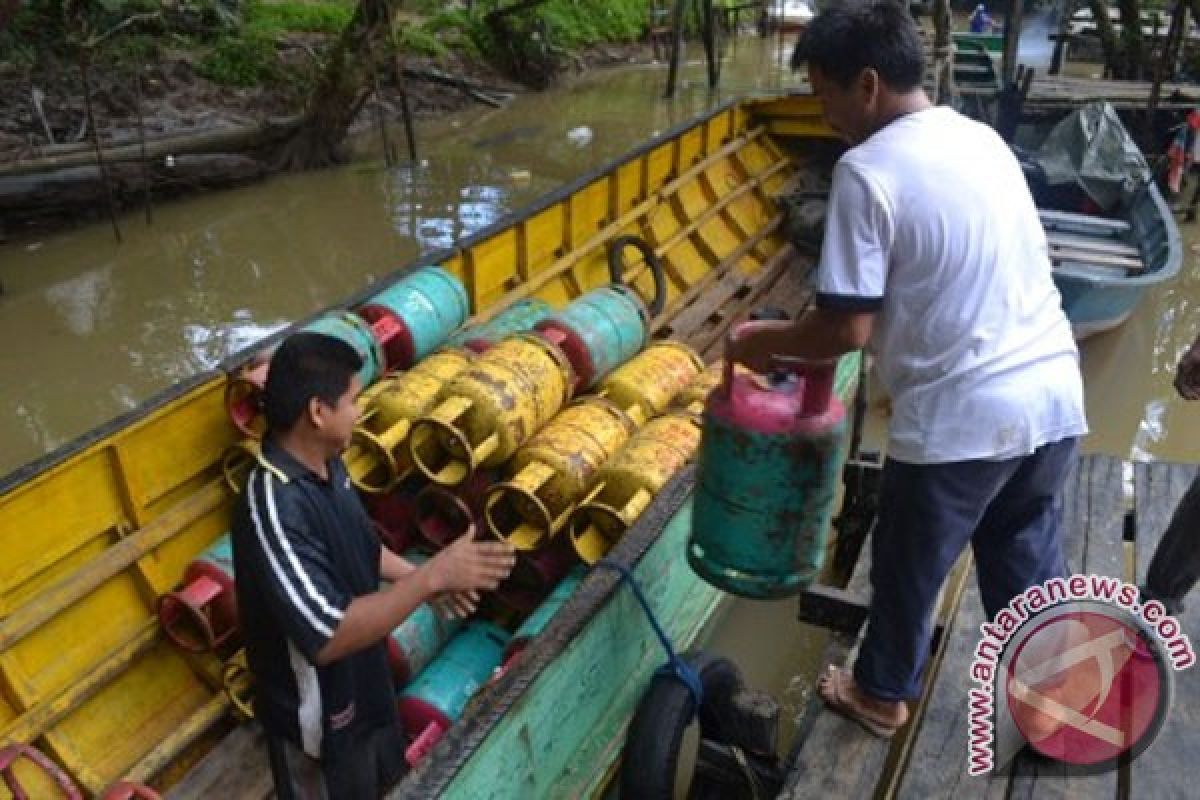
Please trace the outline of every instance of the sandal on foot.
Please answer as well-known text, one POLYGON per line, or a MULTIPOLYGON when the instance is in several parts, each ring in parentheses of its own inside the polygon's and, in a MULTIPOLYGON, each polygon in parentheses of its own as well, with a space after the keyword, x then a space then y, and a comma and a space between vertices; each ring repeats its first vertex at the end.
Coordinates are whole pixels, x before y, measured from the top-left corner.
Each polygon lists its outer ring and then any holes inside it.
POLYGON ((856 722, 873 735, 887 739, 891 739, 904 723, 897 723, 861 706, 850 694, 849 680, 852 680, 848 671, 830 664, 825 674, 818 683, 817 691, 826 704, 834 711, 856 722))

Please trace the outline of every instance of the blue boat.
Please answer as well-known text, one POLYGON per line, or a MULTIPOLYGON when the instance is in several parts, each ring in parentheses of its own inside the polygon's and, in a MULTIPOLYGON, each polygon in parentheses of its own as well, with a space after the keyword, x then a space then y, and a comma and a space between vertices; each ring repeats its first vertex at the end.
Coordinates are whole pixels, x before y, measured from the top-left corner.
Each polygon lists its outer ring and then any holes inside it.
POLYGON ((1062 303, 1077 340, 1117 327, 1129 318, 1145 291, 1152 286, 1174 279, 1178 275, 1183 259, 1181 235, 1171 212, 1155 183, 1150 182, 1137 191, 1117 216, 1109 217, 1039 208, 1039 214, 1046 233, 1054 280, 1062 296, 1062 303))

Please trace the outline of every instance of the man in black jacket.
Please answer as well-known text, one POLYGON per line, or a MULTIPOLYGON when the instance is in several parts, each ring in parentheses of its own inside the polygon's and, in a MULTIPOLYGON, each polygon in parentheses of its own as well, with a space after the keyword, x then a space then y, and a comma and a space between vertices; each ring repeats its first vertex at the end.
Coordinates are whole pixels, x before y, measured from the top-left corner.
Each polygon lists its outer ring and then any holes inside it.
MULTIPOLYGON (((1176 507, 1172 519, 1151 560, 1143 593, 1150 599, 1159 599, 1171 614, 1179 614, 1183 609, 1183 598, 1195 585, 1200 575, 1200 473, 1176 507)), ((1181 359, 1176 371, 1175 386, 1181 397, 1188 401, 1200 400, 1200 334, 1181 359)))
POLYGON ((267 431, 258 465, 251 472, 234 518, 233 537, 238 602, 250 666, 257 679, 256 714, 266 732, 271 768, 279 800, 322 798, 374 800, 403 774, 403 738, 398 727, 384 639, 423 601, 440 598, 457 613, 469 613, 478 601, 478 591, 494 589, 511 569, 515 558, 506 543, 479 543, 466 536, 417 568, 380 545, 339 456, 349 442, 357 417, 360 359, 348 344, 322 334, 300 333, 287 338, 273 357, 264 394, 267 431))

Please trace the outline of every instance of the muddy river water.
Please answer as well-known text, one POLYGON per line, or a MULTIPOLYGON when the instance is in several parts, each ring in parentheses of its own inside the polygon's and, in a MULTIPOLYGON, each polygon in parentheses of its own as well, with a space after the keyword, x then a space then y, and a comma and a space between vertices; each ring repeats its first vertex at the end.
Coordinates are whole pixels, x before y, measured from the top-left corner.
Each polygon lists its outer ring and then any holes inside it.
MULTIPOLYGON (((125 243, 117 245, 107 224, 0 246, 0 472, 4 474, 128 409, 173 382, 207 368, 290 321, 337 301, 424 251, 443 247, 734 93, 795 82, 782 68, 785 52, 778 41, 744 38, 725 67, 723 95, 701 89, 703 66, 693 61, 684 71, 685 86, 674 101, 661 100, 666 73, 660 67, 633 67, 594 73, 561 89, 519 97, 505 109, 472 110, 419 124, 420 164, 386 170, 366 142, 366 158, 339 169, 276 178, 256 186, 157 206, 151 227, 136 213, 120 219, 125 243)), ((1147 295, 1128 324, 1082 344, 1091 433, 1085 449, 1127 458, 1195 461, 1200 454, 1200 404, 1186 406, 1171 389, 1174 365, 1200 327, 1200 272, 1192 243, 1200 239, 1188 225, 1185 269, 1178 280, 1147 295)), ((818 655, 815 639, 794 623, 795 603, 735 603, 714 633, 712 646, 737 658, 750 682, 781 695, 792 712, 806 695, 818 655)))

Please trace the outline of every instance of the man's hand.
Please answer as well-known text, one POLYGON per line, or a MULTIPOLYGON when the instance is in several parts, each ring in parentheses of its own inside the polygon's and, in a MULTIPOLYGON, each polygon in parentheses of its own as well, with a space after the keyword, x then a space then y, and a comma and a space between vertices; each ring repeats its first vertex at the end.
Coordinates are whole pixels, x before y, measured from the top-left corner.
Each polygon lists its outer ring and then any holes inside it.
POLYGON ((1200 335, 1198 338, 1183 356, 1178 365, 1174 385, 1179 394, 1186 400, 1200 400, 1200 335))
POLYGON ((774 363, 774 355, 771 336, 786 331, 793 327, 790 321, 764 320, 755 320, 736 325, 726 347, 726 358, 736 364, 741 364, 757 374, 768 374, 774 363))
POLYGON ((431 602, 437 613, 445 618, 465 618, 471 615, 479 605, 481 598, 477 591, 458 591, 444 593, 434 598, 431 602))
POLYGON ((513 548, 507 543, 496 541, 481 542, 475 541, 473 535, 469 533, 462 536, 433 557, 419 569, 425 572, 429 590, 434 594, 457 593, 494 590, 511 571, 516 560, 513 548))

